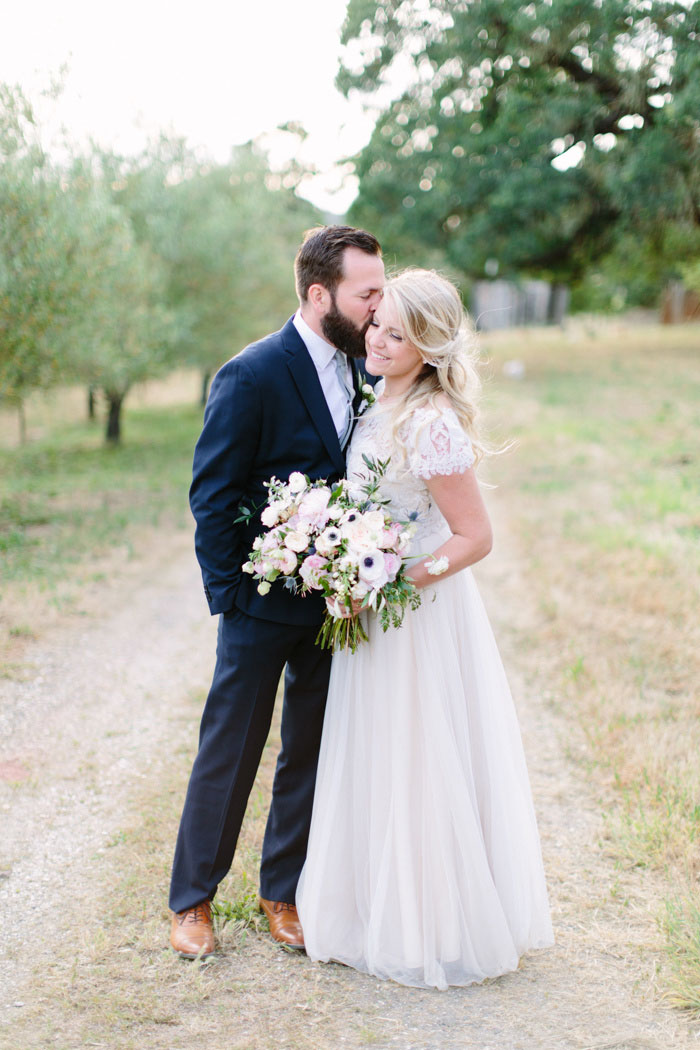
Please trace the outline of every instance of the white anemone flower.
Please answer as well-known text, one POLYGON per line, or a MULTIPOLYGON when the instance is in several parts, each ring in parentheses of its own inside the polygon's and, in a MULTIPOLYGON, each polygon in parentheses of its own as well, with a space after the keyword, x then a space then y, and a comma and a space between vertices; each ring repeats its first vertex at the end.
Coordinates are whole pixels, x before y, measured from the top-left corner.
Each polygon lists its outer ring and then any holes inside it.
POLYGON ((358 566, 358 572, 359 580, 374 589, 378 589, 384 586, 388 581, 388 576, 385 565, 383 552, 375 549, 366 551, 360 556, 358 566))

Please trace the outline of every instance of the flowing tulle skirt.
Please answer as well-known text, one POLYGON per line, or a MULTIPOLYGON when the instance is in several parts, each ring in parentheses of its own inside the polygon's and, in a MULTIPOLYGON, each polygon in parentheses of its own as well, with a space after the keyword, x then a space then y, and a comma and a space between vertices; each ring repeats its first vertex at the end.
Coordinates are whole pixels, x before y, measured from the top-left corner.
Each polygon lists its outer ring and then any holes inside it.
POLYGON ((435 584, 435 600, 426 592, 420 609, 407 613, 403 627, 383 633, 375 617, 368 617, 369 640, 354 655, 344 652, 334 656, 318 773, 308 854, 296 894, 308 955, 314 960, 342 962, 359 970, 410 985, 442 988, 473 983, 515 969, 522 952, 551 944, 553 938, 537 828, 516 715, 494 638, 470 570, 435 584))

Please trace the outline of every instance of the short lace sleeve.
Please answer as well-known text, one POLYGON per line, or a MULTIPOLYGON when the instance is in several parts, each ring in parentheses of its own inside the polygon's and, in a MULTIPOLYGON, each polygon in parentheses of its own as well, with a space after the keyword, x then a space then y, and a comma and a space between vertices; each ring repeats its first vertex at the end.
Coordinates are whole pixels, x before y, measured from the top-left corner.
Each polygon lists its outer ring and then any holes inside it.
POLYGON ((475 456, 469 438, 463 430, 453 409, 445 405, 438 410, 430 407, 418 410, 410 424, 407 442, 409 469, 414 476, 424 479, 428 479, 437 475, 447 475, 464 472, 474 464, 475 456))

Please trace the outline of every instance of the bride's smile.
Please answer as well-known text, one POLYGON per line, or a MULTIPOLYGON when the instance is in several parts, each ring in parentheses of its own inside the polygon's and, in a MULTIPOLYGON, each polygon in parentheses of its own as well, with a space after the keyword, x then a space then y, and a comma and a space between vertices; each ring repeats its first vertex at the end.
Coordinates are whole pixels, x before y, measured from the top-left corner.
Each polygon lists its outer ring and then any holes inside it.
POLYGON ((366 368, 371 375, 383 375, 385 379, 385 394, 386 398, 398 395, 408 390, 423 368, 424 363, 418 350, 405 336, 399 324, 395 309, 387 301, 382 301, 376 311, 367 331, 365 339, 367 351, 366 368))

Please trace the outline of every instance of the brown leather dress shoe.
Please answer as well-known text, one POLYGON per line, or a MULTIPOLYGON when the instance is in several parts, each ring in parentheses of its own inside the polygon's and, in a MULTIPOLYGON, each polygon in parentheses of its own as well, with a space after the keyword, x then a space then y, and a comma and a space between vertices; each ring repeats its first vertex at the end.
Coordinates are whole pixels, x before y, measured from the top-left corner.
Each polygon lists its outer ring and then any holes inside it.
POLYGON ((195 906, 178 913, 174 913, 172 918, 170 942, 173 949, 184 958, 190 959, 205 958, 214 952, 215 946, 211 915, 211 902, 206 900, 195 906))
POLYGON ((302 929, 296 907, 284 902, 275 902, 259 898, 261 908, 269 922, 271 936, 277 941, 286 945, 291 948, 303 950, 305 946, 302 929))

